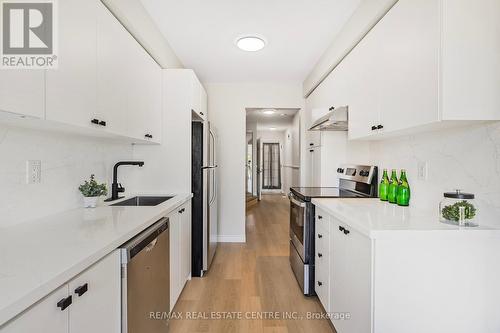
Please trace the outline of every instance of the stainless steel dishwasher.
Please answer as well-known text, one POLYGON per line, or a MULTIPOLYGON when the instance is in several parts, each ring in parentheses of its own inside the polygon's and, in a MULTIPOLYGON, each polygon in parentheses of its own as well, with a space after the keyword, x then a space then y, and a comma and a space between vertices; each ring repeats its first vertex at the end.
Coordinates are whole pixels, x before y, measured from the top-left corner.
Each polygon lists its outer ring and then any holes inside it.
POLYGON ((169 244, 169 218, 163 218, 152 226, 125 244, 121 247, 122 265, 122 333, 128 333, 165 333, 168 329, 168 320, 170 295, 169 244))

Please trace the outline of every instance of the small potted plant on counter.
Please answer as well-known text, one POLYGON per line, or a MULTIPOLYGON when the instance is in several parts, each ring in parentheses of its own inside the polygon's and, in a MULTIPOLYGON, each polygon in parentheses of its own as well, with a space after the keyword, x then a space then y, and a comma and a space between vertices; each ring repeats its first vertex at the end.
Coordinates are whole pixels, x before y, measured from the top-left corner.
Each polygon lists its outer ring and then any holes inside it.
POLYGON ((82 194, 84 198, 84 208, 94 208, 97 206, 97 202, 100 196, 107 196, 107 189, 106 184, 98 184, 95 179, 95 175, 93 173, 90 177, 90 180, 86 180, 83 184, 79 186, 79 189, 82 194))

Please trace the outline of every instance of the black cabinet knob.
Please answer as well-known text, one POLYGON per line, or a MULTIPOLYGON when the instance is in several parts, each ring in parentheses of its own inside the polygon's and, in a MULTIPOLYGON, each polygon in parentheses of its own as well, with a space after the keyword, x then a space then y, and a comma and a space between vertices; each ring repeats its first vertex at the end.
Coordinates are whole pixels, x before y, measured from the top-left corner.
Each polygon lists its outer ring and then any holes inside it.
POLYGON ((372 131, 377 130, 378 127, 376 126, 372 126, 371 129, 372 131))
POLYGON ((88 283, 86 283, 83 285, 78 287, 74 290, 75 294, 76 294, 80 297, 88 291, 88 283))
POLYGON ((385 127, 383 125, 379 125, 378 124, 377 129, 382 129, 385 127))
POLYGON ((324 235, 318 234, 318 238, 320 238, 320 239, 324 237, 322 236, 324 235))
POLYGON ((343 232, 344 232, 345 235, 347 235, 351 232, 350 231, 344 228, 343 232))
POLYGON ((205 114, 203 112, 199 112, 201 113, 199 114, 203 116, 205 114))
POLYGON ((57 303, 57 307, 58 307, 63 311, 72 304, 72 296, 68 296, 68 297, 61 300, 57 303))
POLYGON ((99 124, 99 120, 94 118, 94 119, 91 120, 91 123, 94 124, 98 125, 99 124))
POLYGON ((320 215, 318 215, 318 219, 320 220, 324 218, 320 215))
POLYGON ((104 126, 105 128, 106 124, 106 121, 99 121, 99 125, 104 126))
POLYGON ((318 253, 318 257, 320 258, 324 256, 323 255, 322 253, 318 253))
POLYGON ((320 281, 316 282, 318 283, 318 286, 322 286, 324 284, 320 281))

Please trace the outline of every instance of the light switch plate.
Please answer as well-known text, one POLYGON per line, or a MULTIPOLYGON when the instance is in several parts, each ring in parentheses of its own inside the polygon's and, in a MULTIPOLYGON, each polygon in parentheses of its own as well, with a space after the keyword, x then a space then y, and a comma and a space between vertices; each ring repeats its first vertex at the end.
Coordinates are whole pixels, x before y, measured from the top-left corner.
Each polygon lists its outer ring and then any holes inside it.
POLYGON ((28 160, 27 163, 27 171, 26 173, 27 177, 26 182, 27 180, 27 184, 36 184, 41 182, 41 161, 39 160, 28 160))
POLYGON ((428 163, 426 162, 418 162, 417 169, 418 175, 418 180, 426 181, 428 177, 428 163))

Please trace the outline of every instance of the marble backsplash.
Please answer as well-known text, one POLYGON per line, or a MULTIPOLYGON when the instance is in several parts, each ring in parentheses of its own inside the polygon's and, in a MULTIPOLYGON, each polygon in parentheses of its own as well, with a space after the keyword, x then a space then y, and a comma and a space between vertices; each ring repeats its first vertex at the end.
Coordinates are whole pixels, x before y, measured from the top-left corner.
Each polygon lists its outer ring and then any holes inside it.
POLYGON ((370 143, 370 154, 371 162, 382 169, 403 168, 407 169, 412 192, 412 205, 427 210, 438 210, 438 206, 443 197, 443 192, 451 191, 458 189, 475 194, 478 211, 478 217, 489 224, 500 226, 500 122, 484 124, 476 124, 463 127, 422 133, 410 136, 393 138, 370 143), (426 181, 417 179, 418 162, 428 162, 428 176, 426 181))
POLYGON ((0 228, 74 208, 82 207, 82 197, 78 190, 79 184, 93 173, 99 181, 110 184, 112 176, 112 167, 116 161, 132 158, 132 145, 113 143, 105 140, 66 134, 5 126, 0 124, 0 228), (28 160, 41 160, 42 169, 41 183, 27 185, 26 180, 26 164, 28 160))

